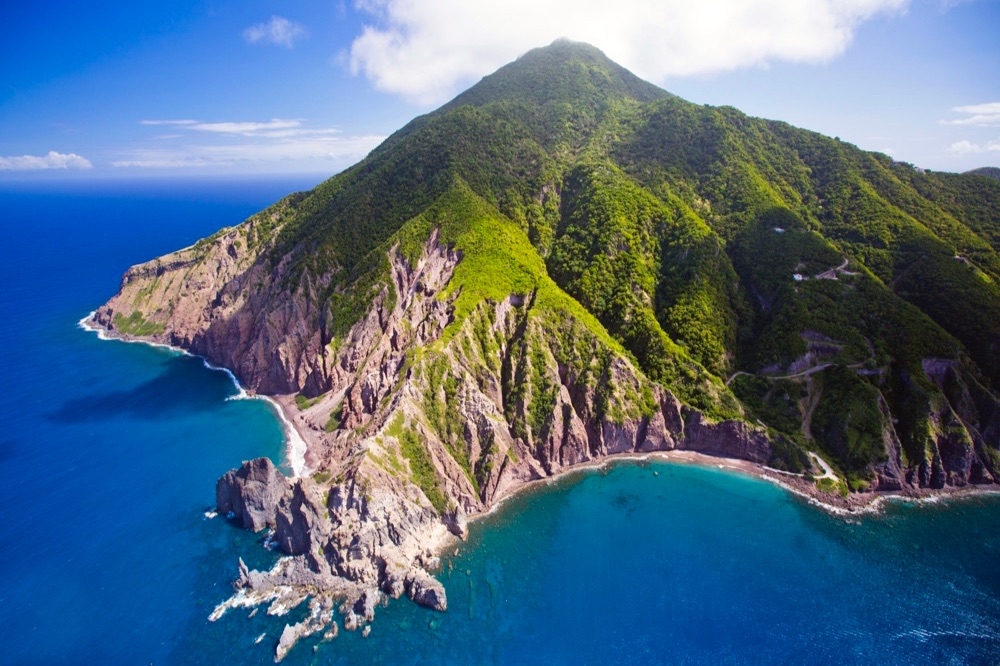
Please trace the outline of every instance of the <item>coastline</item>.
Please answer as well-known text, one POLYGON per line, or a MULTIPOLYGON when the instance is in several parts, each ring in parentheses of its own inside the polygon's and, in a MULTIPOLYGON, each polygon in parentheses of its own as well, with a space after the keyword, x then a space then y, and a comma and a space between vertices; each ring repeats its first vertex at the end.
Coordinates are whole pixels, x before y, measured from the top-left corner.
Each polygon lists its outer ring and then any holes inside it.
POLYGON ((99 327, 92 321, 96 311, 92 311, 77 322, 79 328, 96 334, 101 341, 115 341, 132 344, 141 344, 170 351, 179 355, 200 359, 206 368, 212 371, 221 372, 227 375, 237 390, 237 394, 227 397, 226 400, 259 400, 267 403, 276 414, 281 424, 285 443, 284 449, 286 462, 291 470, 293 479, 309 475, 313 471, 306 465, 305 458, 308 447, 278 401, 269 396, 249 393, 229 369, 213 365, 205 358, 176 346, 125 335, 99 327))
MULTIPOLYGON (((888 501, 930 503, 981 495, 1000 494, 1000 487, 969 486, 922 490, 855 493, 842 497, 825 493, 799 475, 769 468, 763 465, 746 460, 711 455, 682 449, 663 451, 618 453, 564 468, 549 476, 524 482, 513 488, 486 510, 467 516, 470 522, 490 515, 497 511, 510 499, 527 489, 555 483, 572 474, 598 470, 617 463, 653 461, 693 465, 724 470, 769 482, 814 506, 831 514, 843 517, 878 513, 888 501)), ((225 373, 239 392, 226 400, 254 399, 268 402, 280 421, 285 439, 285 457, 294 479, 309 475, 313 471, 306 464, 308 446, 281 402, 270 396, 248 393, 229 369, 212 365, 205 358, 175 346, 120 334, 94 325, 92 311, 77 323, 80 328, 95 333, 99 339, 149 345, 201 360, 207 369, 225 373)), ((449 543, 435 543, 430 548, 435 551, 448 547, 449 543)))
MULTIPOLYGON (((575 474, 602 470, 612 465, 623 463, 638 463, 651 461, 718 469, 737 474, 741 474, 773 484, 813 506, 835 516, 845 517, 879 513, 888 501, 931 504, 953 499, 962 499, 985 495, 1000 495, 1000 488, 979 486, 950 487, 912 492, 908 494, 895 491, 885 492, 854 493, 845 498, 829 495, 817 489, 809 489, 805 480, 798 484, 790 483, 778 474, 787 474, 747 460, 715 456, 690 450, 674 449, 675 450, 615 454, 562 469, 550 476, 525 482, 513 489, 485 511, 467 516, 470 523, 489 516, 500 510, 508 501, 528 489, 552 485, 575 474)), ((802 478, 792 475, 796 479, 802 478)))

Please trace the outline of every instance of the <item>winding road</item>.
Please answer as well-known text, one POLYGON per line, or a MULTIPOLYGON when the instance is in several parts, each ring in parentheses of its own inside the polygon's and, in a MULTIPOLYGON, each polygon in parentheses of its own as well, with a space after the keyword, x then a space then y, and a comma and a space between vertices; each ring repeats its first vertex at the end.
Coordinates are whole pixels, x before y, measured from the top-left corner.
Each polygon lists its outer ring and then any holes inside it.
POLYGON ((728 387, 732 381, 739 376, 743 375, 752 376, 758 376, 773 380, 777 380, 792 379, 807 376, 821 371, 834 365, 833 363, 826 363, 808 368, 800 372, 783 376, 763 375, 759 375, 742 371, 735 372, 725 383, 728 387))
POLYGON ((820 476, 814 477, 817 481, 824 478, 828 478, 838 480, 838 478, 831 467, 819 456, 813 452, 808 452, 809 457, 824 470, 824 474, 820 476))

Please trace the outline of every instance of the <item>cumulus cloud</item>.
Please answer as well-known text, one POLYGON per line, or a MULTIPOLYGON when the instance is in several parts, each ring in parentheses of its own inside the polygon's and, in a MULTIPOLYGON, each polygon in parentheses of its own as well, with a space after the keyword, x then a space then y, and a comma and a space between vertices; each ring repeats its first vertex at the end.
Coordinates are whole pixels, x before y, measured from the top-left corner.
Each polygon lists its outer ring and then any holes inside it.
POLYGON ((288 48, 293 48, 295 41, 307 34, 305 29, 301 24, 276 15, 271 17, 269 21, 254 25, 244 30, 243 37, 248 43, 255 44, 259 43, 279 45, 288 48))
POLYGON ((240 121, 206 122, 195 120, 143 120, 139 124, 156 126, 167 125, 189 132, 182 135, 153 136, 161 143, 154 147, 141 147, 123 153, 119 159, 112 162, 112 166, 140 168, 230 167, 234 166, 259 167, 281 164, 284 168, 329 169, 341 168, 365 155, 386 137, 379 135, 345 135, 337 128, 311 128, 302 120, 273 119, 269 121, 240 121), (162 145, 164 140, 171 140, 169 145, 162 145))
POLYGON ((364 74, 379 90, 401 94, 420 105, 442 101, 456 91, 454 87, 486 74, 529 49, 563 37, 594 44, 618 62, 643 77, 661 83, 672 77, 720 72, 781 61, 815 63, 831 60, 847 48, 858 25, 878 14, 903 11, 910 0, 699 0, 504 0, 436 0, 356 0, 356 7, 373 18, 351 45, 349 57, 351 72, 364 74))
POLYGON ((982 126, 991 127, 996 126, 1000 126, 1000 101, 980 104, 970 105, 954 107, 952 110, 957 113, 966 115, 968 117, 949 120, 943 120, 938 122, 947 125, 959 125, 982 126))
POLYGON ((950 145, 945 149, 950 153, 962 155, 981 154, 985 153, 1000 152, 1000 140, 989 141, 983 144, 974 143, 968 140, 961 140, 950 145))
POLYGON ((88 169, 92 168, 91 162, 85 158, 74 153, 65 154, 54 151, 49 151, 48 155, 40 156, 25 155, 21 156, 0 157, 0 170, 17 171, 28 170, 65 169, 88 169))

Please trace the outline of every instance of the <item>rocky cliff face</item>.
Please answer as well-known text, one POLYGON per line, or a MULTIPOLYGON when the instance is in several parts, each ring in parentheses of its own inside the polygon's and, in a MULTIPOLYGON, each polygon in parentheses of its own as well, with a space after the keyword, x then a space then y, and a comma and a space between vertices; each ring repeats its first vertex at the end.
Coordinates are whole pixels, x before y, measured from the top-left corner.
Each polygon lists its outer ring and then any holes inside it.
MULTIPOLYGON (((465 536, 465 516, 483 512, 530 481, 548 477, 573 466, 624 453, 689 450, 765 464, 772 458, 772 442, 763 429, 739 420, 715 422, 644 377, 622 351, 576 315, 537 302, 537 291, 479 302, 461 323, 454 320, 456 294, 446 289, 463 257, 432 233, 412 264, 393 247, 387 252, 391 279, 378 290, 364 315, 339 342, 326 334, 316 299, 321 280, 306 275, 295 288, 282 293, 288 262, 272 264, 250 242, 259 217, 206 243, 128 270, 119 294, 95 314, 95 323, 111 331, 181 346, 229 369, 253 390, 275 394, 309 447, 310 478, 285 479, 266 458, 252 461, 218 479, 217 509, 250 530, 274 529, 273 539, 290 558, 266 573, 241 570, 237 595, 218 608, 266 602, 283 607, 313 596, 311 620, 287 628, 282 654, 300 637, 328 627, 336 600, 348 629, 370 622, 377 600, 406 594, 417 603, 443 610, 447 605, 445 589, 430 574, 439 563, 434 553, 456 535, 465 536), (301 391, 298 404, 287 394, 301 391)), ((976 445, 947 424, 991 413, 989 421, 972 423, 981 445, 998 431, 996 412, 982 409, 990 394, 961 383, 953 365, 930 363, 926 370, 957 405, 968 405, 965 418, 944 405, 934 467, 922 479, 907 478, 900 463, 900 443, 887 431, 887 461, 879 469, 879 487, 939 486, 991 479, 975 455, 976 445)))
MULTIPOLYGON (((136 336, 126 322, 142 321, 146 338, 185 348, 231 370, 253 390, 288 394, 290 388, 312 396, 301 411, 288 396, 279 399, 308 445, 313 477, 288 480, 266 459, 253 460, 221 477, 217 485, 217 509, 250 530, 274 529, 274 540, 292 559, 270 572, 242 572, 234 604, 270 601, 274 603, 321 589, 330 592, 317 610, 319 619, 334 596, 350 600, 344 607, 351 626, 363 625, 372 613, 354 611, 359 600, 406 594, 420 604, 445 609, 446 592, 430 574, 437 562, 433 552, 454 535, 465 536, 465 517, 486 510, 527 482, 550 476, 575 465, 622 453, 688 449, 766 463, 771 445, 763 430, 739 421, 712 422, 642 376, 627 357, 571 316, 537 306, 533 293, 480 304, 457 330, 452 329, 454 296, 442 296, 461 258, 431 234, 419 259, 412 265, 393 249, 388 255, 392 279, 335 349, 324 339, 307 286, 281 296, 276 310, 269 299, 246 294, 249 284, 269 295, 279 288, 283 264, 270 268, 246 243, 258 221, 224 232, 210 242, 128 270, 119 294, 95 314, 96 324, 124 336, 136 336)), ((315 618, 292 632, 319 631, 321 623, 315 618)))
POLYGON ((281 614, 311 598, 308 620, 285 628, 275 655, 278 662, 301 638, 327 629, 329 637, 337 635, 332 613, 338 605, 346 629, 355 630, 374 620, 374 610, 386 597, 397 598, 405 593, 416 603, 437 610, 447 610, 447 597, 443 586, 429 572, 441 565, 434 552, 448 540, 448 528, 435 513, 390 489, 370 487, 370 481, 354 473, 336 483, 321 483, 309 478, 286 479, 266 457, 249 461, 218 479, 219 512, 228 511, 228 516, 255 531, 271 526, 271 537, 290 558, 283 559, 269 572, 250 571, 241 560, 235 595, 218 606, 211 619, 217 619, 230 608, 270 603, 269 613, 281 614))
POLYGON ((122 335, 141 337, 176 346, 209 359, 213 364, 230 369, 247 389, 269 395, 294 393, 306 386, 315 392, 329 383, 330 369, 322 343, 321 314, 317 308, 318 295, 329 281, 329 276, 309 276, 294 289, 288 290, 289 261, 273 263, 266 255, 294 207, 286 200, 236 226, 187 248, 130 268, 124 275, 118 294, 95 312, 94 320, 99 326, 122 335))
MULTIPOLYGON (((816 232, 828 227, 844 247, 889 269, 885 238, 858 241, 848 206, 820 206, 866 183, 812 182, 825 165, 857 159, 846 175, 890 168, 836 142, 685 103, 626 74, 593 49, 564 43, 526 55, 443 109, 414 121, 355 167, 206 240, 128 270, 117 293, 90 322, 110 334, 175 345, 230 370, 249 391, 273 396, 307 445, 308 477, 285 479, 268 460, 252 460, 218 480, 218 510, 250 530, 266 529, 287 556, 267 573, 240 569, 236 595, 216 610, 268 601, 276 613, 311 598, 309 618, 284 630, 277 651, 281 658, 301 636, 328 630, 337 603, 347 630, 369 623, 380 600, 406 594, 418 603, 444 610, 446 593, 432 575, 439 546, 466 535, 466 518, 487 510, 527 483, 618 454, 687 450, 781 467, 805 492, 820 493, 810 471, 829 487, 903 491, 992 482, 1000 467, 1000 401, 974 363, 994 368, 992 329, 973 326, 960 342, 887 289, 890 273, 875 274, 816 232), (770 345, 756 365, 738 364, 743 337, 770 345), (814 468, 815 447, 839 469, 814 468), (784 170, 794 181, 768 182, 784 170)), ((987 321, 996 303, 979 278, 952 295, 973 294, 987 321)), ((954 251, 932 243, 942 270, 954 270, 954 251)))

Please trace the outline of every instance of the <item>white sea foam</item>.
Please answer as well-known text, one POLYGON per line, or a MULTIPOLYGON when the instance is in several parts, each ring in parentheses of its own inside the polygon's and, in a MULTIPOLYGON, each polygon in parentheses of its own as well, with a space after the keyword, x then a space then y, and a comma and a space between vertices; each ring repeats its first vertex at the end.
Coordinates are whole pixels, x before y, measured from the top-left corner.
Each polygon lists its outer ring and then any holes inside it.
POLYGON ((94 316, 96 314, 96 310, 89 313, 77 323, 78 327, 88 331, 95 330, 87 324, 94 316))
POLYGON ((226 400, 258 399, 269 403, 280 419, 286 442, 286 459, 294 477, 306 475, 312 472, 305 464, 305 456, 307 445, 286 415, 278 402, 267 396, 249 394, 229 369, 212 365, 203 357, 171 345, 144 340, 109 335, 107 331, 93 325, 92 321, 96 311, 92 311, 77 323, 81 329, 95 333, 102 340, 111 340, 128 343, 136 343, 170 351, 175 354, 199 358, 207 369, 225 373, 232 382, 237 391, 236 395, 228 396, 226 400))
POLYGON ((307 445, 286 415, 280 404, 275 400, 267 396, 255 396, 270 403, 282 422, 286 438, 286 456, 294 477, 305 476, 312 472, 305 464, 305 454, 307 450, 307 445))
POLYGON ((206 519, 214 519, 219 514, 215 511, 210 511, 212 510, 204 512, 204 515, 206 519))
POLYGON ((203 365, 208 369, 226 374, 231 381, 233 385, 237 390, 237 394, 227 397, 226 401, 241 399, 245 399, 250 397, 237 379, 233 372, 226 368, 212 365, 203 357, 199 357, 202 361, 203 365))
POLYGON ((119 336, 111 335, 105 330, 92 324, 92 319, 96 311, 93 311, 85 317, 78 321, 78 327, 86 331, 95 333, 100 340, 109 340, 133 344, 140 344, 172 352, 179 355, 194 356, 194 355, 180 348, 167 344, 119 336))

